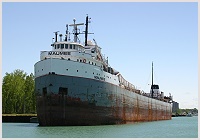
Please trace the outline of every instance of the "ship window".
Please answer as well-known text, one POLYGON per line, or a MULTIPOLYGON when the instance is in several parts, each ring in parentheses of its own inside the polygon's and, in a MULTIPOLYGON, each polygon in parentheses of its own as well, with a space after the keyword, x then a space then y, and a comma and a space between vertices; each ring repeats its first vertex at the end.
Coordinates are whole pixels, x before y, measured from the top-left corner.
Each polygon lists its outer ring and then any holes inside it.
POLYGON ((47 88, 45 88, 47 87, 43 88, 42 92, 43 90, 43 96, 46 96, 47 94, 47 88))
POLYGON ((81 58, 80 61, 81 62, 82 62, 81 58))
POLYGON ((61 49, 65 48, 64 47, 64 44, 61 44, 61 49))
POLYGON ((68 44, 65 44, 65 49, 68 49, 68 44))
POLYGON ((79 59, 76 60, 79 61, 79 59))
POLYGON ((77 71, 78 73, 78 70, 77 71))
POLYGON ((72 44, 70 44, 70 49, 72 49, 72 44))
POLYGON ((92 64, 93 66, 93 61, 92 64))
POLYGON ((56 45, 54 47, 56 50, 56 45))
POLYGON ((70 58, 67 59, 70 60, 70 58))
POLYGON ((78 46, 76 44, 75 49, 78 50, 78 46))
POLYGON ((152 88, 155 89, 159 89, 159 86, 157 85, 153 85, 152 88))
POLYGON ((75 45, 73 45, 73 49, 75 49, 75 45))
POLYGON ((71 52, 68 52, 68 55, 71 55, 71 52))
POLYGON ((61 48, 60 47, 60 44, 57 44, 57 49, 61 48))
POLYGON ((60 87, 59 86, 59 90, 58 94, 61 94, 63 97, 63 95, 67 95, 68 93, 68 88, 60 87))

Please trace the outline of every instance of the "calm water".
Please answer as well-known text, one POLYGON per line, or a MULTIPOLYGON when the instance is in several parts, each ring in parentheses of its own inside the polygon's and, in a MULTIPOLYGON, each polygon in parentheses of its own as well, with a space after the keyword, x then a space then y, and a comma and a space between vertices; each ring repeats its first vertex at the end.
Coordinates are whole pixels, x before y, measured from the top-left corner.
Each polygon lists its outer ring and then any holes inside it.
POLYGON ((150 122, 137 123, 133 124, 117 125, 112 125, 92 126, 76 126, 54 127, 39 127, 37 123, 2 123, 2 137, 5 138, 198 138, 198 117, 174 117, 170 120, 150 122))

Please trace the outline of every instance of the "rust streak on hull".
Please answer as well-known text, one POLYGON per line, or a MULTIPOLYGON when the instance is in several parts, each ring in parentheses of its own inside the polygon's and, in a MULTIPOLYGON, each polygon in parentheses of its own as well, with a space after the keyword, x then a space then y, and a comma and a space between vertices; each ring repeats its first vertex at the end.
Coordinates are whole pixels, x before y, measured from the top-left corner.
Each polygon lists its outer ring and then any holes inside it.
MULTIPOLYGON (((72 99, 68 97, 57 96, 49 96, 47 97, 43 97, 37 98, 38 114, 38 119, 40 123, 41 126, 50 126, 81 125, 91 125, 114 124, 121 124, 138 122, 151 121, 166 120, 171 119, 171 115, 165 110, 154 110, 150 108, 139 108, 139 103, 138 103, 136 107, 132 107, 132 108, 125 105, 121 107, 117 106, 109 107, 96 106, 92 104, 89 104, 85 102, 82 102, 78 99, 72 99)), ((139 102, 138 100, 136 101, 139 102)))

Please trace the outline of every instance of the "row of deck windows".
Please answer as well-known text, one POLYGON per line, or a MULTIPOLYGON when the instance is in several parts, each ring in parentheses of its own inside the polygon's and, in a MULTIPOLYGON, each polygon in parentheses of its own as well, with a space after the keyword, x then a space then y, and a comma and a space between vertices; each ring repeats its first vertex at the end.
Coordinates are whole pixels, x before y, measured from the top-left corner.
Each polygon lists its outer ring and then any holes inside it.
POLYGON ((65 49, 63 48, 67 49, 70 49, 81 50, 80 46, 79 45, 67 44, 58 44, 54 45, 54 48, 57 49, 65 49))
MULTIPOLYGON (((111 79, 111 77, 107 76, 106 77, 111 79)), ((97 75, 101 76, 100 75, 100 74, 97 73, 97 75)), ((65 69, 68 71, 70 69, 65 69)), ((95 74, 93 71, 93 76, 95 74)), ((87 73, 87 71, 84 72, 87 73)), ((116 80, 115 78, 114 80, 116 80)), ((42 70, 43 72, 43 69, 42 70)), ((39 73, 39 70, 38 71, 39 73)), ((77 71, 78 73, 78 70, 77 71)), ((105 75, 104 76, 105 78, 105 75)))
MULTIPOLYGON (((85 61, 81 59, 79 60, 78 58, 77 61, 78 63, 80 61, 85 63, 87 61, 83 62, 85 61)), ((95 65, 97 64, 89 61, 88 63, 93 65, 94 63, 95 65)))

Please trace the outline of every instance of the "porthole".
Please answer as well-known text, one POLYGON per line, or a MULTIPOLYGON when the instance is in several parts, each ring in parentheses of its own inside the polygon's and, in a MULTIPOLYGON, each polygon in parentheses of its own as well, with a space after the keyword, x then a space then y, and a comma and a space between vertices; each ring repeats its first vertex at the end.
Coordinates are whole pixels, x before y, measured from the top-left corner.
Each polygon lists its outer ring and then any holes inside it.
POLYGON ((70 58, 67 59, 70 60, 70 58))
POLYGON ((78 70, 77 71, 78 73, 78 70))

